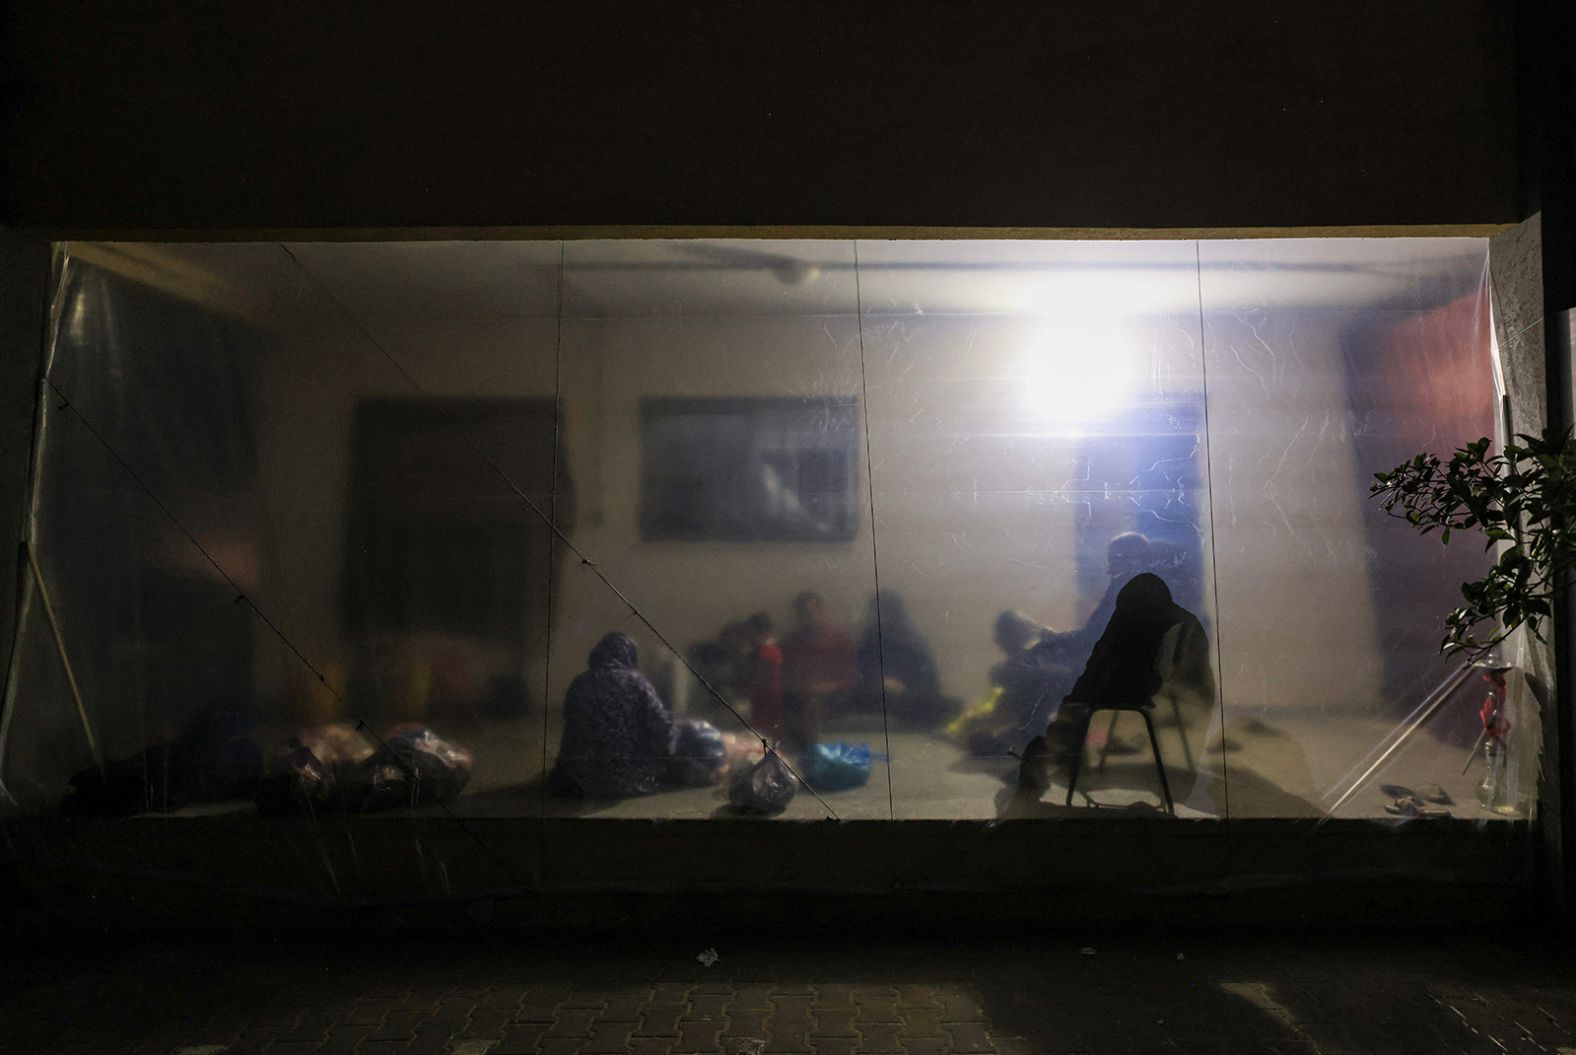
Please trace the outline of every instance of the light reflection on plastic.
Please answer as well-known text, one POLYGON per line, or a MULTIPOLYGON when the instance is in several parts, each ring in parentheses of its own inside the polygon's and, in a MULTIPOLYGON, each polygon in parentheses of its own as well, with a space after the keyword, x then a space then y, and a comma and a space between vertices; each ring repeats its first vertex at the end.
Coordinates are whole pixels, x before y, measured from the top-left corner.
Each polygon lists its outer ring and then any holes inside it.
MULTIPOLYGON (((1117 409, 1128 399, 1134 380, 1132 353, 1118 332, 1111 327, 1058 321, 1045 323, 1037 330, 1021 359, 1022 394, 1026 410, 1042 423, 1051 426, 1087 422, 1117 409)), ((1082 434, 1075 427, 1071 434, 1082 434)))

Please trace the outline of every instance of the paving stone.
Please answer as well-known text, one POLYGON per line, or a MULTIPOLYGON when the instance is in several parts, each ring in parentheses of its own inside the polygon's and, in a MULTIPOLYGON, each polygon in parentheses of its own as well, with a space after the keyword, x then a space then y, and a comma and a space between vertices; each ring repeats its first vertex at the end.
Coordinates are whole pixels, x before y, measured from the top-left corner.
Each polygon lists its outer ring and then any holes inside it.
POLYGON ((745 984, 737 987, 728 1001, 725 1009, 730 1015, 741 1010, 769 1010, 774 1006, 771 1000, 772 987, 764 984, 745 984))
POLYGON ((592 989, 575 989, 561 1003, 562 1007, 572 1009, 592 1009, 601 1010, 605 1005, 606 1000, 605 996, 600 990, 592 989))
POLYGON ((295 1041, 277 1040, 268 1044, 262 1049, 265 1055, 313 1055, 321 1044, 321 1040, 303 1041, 295 1041))
POLYGON ((649 989, 610 991, 604 994, 604 1008, 602 1019, 609 1021, 636 1022, 640 1020, 640 1010, 651 1003, 653 992, 649 989))
POLYGON ((546 1037, 552 1039, 568 1037, 590 1037, 590 1026, 600 1013, 599 1009, 566 1007, 560 1010, 548 1030, 546 1037))
POLYGON ((591 1035, 581 1047, 581 1052, 602 1055, 622 1053, 627 1050, 635 1024, 627 1022, 612 1022, 598 1021, 591 1026, 591 1035))
POLYGON ((980 1018, 981 1012, 978 999, 972 994, 956 988, 938 987, 935 991, 935 997, 942 1005, 941 1021, 945 1023, 957 1021, 973 1021, 980 1018))
POLYGON ((810 1052, 809 1025, 780 1025, 768 1020, 766 1038, 766 1051, 771 1053, 784 1052, 810 1052))
POLYGON ((878 992, 873 991, 859 993, 856 997, 857 1016, 855 1021, 875 1023, 894 1023, 902 1020, 896 993, 891 991, 878 992))
POLYGON ((547 1023, 538 1024, 513 1024, 506 1026, 500 1037, 498 1044, 493 1048, 491 1055, 533 1055, 538 1049, 547 1030, 547 1023))
POLYGON ((852 1008, 855 1003, 856 986, 842 983, 815 984, 816 1006, 827 1008, 852 1008))
POLYGON ((408 1049, 409 1041, 380 1041, 368 1039, 363 1041, 357 1050, 357 1055, 405 1055, 408 1049))
POLYGON ((635 1037, 631 1039, 629 1049, 630 1055, 677 1055, 673 1038, 657 1037, 635 1037))
POLYGON ((941 1020, 942 1010, 938 1006, 934 1008, 899 1008, 900 1021, 902 1037, 925 1038, 929 1037, 943 1038, 944 1034, 941 1020))
POLYGON ((807 1031, 813 1028, 814 1022, 811 1016, 811 1009, 814 1004, 813 996, 784 995, 776 998, 770 1020, 773 1024, 788 1027, 802 1027, 807 1031))
POLYGON ((855 1055, 861 1051, 858 1039, 851 1037, 811 1037, 812 1055, 855 1055))
POLYGON ((674 1046, 681 1051, 709 1052, 719 1050, 723 1025, 721 1021, 704 1021, 685 1019, 679 1022, 678 1043, 674 1046))
POLYGON ((425 1013, 425 1024, 447 1023, 457 1026, 467 1021, 475 1009, 474 1003, 466 999, 443 999, 438 1001, 433 1009, 425 1013))
POLYGON ((855 1023, 861 1039, 861 1050, 870 1053, 887 1053, 898 1052, 902 1050, 898 1040, 900 1029, 899 1023, 855 1023))
POLYGON ((678 1032, 678 1021, 688 1015, 689 1009, 687 1005, 668 1006, 648 1006, 641 1009, 639 1027, 634 1033, 639 1036, 676 1036, 678 1032))
POLYGON ((767 1030, 767 1023, 771 1012, 767 1010, 736 1008, 731 1007, 725 1018, 724 1036, 735 1038, 765 1038, 767 1030))
POLYGON ((935 987, 927 985, 901 984, 897 986, 898 1006, 905 1009, 934 1009, 939 1011, 943 1006, 936 996, 935 987))
POLYGON ((951 1049, 948 1039, 943 1037, 905 1037, 900 1039, 902 1050, 907 1055, 949 1055, 951 1049))
POLYGON ((511 1020, 511 1012, 506 1010, 479 1008, 471 1014, 460 1035, 470 1037, 499 1034, 511 1020))
POLYGON ((338 1025, 332 1029, 327 1039, 318 1050, 319 1055, 352 1055, 358 1045, 372 1035, 374 1029, 370 1026, 348 1025, 338 1025))
POLYGON ((850 1004, 845 1007, 816 1007, 811 1011, 816 1024, 810 1031, 812 1037, 856 1037, 855 1020, 858 1011, 850 1004))
POLYGON ((541 1055, 577 1055, 584 1038, 552 1037, 545 1037, 536 1051, 541 1055))
POLYGON ((700 1019, 720 1019, 724 1014, 724 1009, 732 997, 732 993, 692 993, 688 1002, 690 1012, 688 1017, 700 1019))
POLYGON ((406 1039, 414 1036, 418 1026, 429 1019, 428 1013, 420 1011, 389 1011, 374 1031, 373 1039, 384 1040, 406 1039))
MULTIPOLYGON (((357 1024, 380 1023, 388 1013, 394 1010, 396 1003, 392 1001, 380 1000, 359 1001, 354 1010, 345 1020, 348 1024, 357 1024)), ((291 1015, 292 1024, 299 1015, 291 1015)))
POLYGON ((662 1006, 687 1005, 691 986, 685 983, 657 983, 652 988, 652 995, 649 1003, 662 1006))
POLYGON ((951 1040, 951 1048, 954 1052, 965 1053, 987 1052, 995 1050, 983 1024, 978 1022, 956 1022, 947 1024, 946 1028, 951 1040))
POLYGON ((170 970, 190 954, 161 952, 157 938, 100 964, 61 956, 48 973, 28 962, 14 966, 0 997, 4 1050, 162 1055, 211 1044, 233 1055, 474 1055, 507 1055, 597 1048, 644 1055, 690 1051, 812 1054, 818 1050, 859 1050, 871 1055, 952 1051, 1027 1053, 1290 1055, 1378 1053, 1382 1055, 1551 1055, 1563 1047, 1576 1054, 1576 959, 1546 950, 1523 953, 1509 943, 1445 947, 1412 938, 1318 937, 1289 940, 1228 939, 1190 950, 1184 967, 1165 944, 1113 939, 1093 962, 1068 951, 957 945, 757 948, 739 956, 738 973, 704 976, 656 950, 605 960, 571 949, 435 953, 431 947, 311 951, 303 969, 286 949, 197 950, 197 969, 170 970))
MULTIPOLYGON (((1020 1037, 991 1035, 991 1041, 998 1055, 1040 1055, 1034 1045, 1026 1038, 1020 1037)), ((1135 1044, 1129 1049, 1124 1047, 1119 1049, 1115 1048, 1103 1055, 1124 1055, 1129 1050, 1134 1055, 1147 1055, 1157 1052, 1156 1044, 1145 1045, 1135 1044)), ((1176 1049, 1172 1049, 1164 1055, 1176 1055, 1176 1049)))

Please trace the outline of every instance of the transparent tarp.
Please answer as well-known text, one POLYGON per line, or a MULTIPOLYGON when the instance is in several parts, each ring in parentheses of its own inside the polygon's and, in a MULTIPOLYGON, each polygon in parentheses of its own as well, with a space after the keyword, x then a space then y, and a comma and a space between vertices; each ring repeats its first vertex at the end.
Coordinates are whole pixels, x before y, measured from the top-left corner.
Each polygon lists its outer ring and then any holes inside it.
MULTIPOLYGON (((1373 471, 1496 432, 1484 241, 1423 239, 1191 242, 677 241, 63 246, 55 302, 20 637, 8 668, 2 779, 16 811, 278 813, 310 818, 389 810, 464 826, 471 817, 967 819, 1160 816, 1170 793, 1177 817, 1390 817, 1396 790, 1436 788, 1437 808, 1478 817, 1471 753, 1486 681, 1439 658, 1440 619, 1486 558, 1479 546, 1441 547, 1387 518, 1366 495, 1373 471), (763 804, 748 793, 769 748, 788 776, 763 804), (1022 777, 1044 743, 1046 787, 1022 777), (1144 575, 1163 583, 1161 595, 1122 589, 1144 575)), ((1519 788, 1531 795, 1538 756, 1533 719, 1516 726, 1519 788)))

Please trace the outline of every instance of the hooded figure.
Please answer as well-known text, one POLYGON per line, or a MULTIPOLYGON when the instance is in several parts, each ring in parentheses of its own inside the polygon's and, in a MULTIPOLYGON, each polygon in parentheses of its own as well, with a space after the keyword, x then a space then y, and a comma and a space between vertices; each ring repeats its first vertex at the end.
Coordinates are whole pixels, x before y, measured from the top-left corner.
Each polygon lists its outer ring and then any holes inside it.
POLYGON ((1118 592, 1109 622, 1095 644, 1086 667, 1068 695, 1070 702, 1105 700, 1137 701, 1150 699, 1160 688, 1162 678, 1155 665, 1162 638, 1171 627, 1183 623, 1188 641, 1184 646, 1195 644, 1193 629, 1197 628, 1197 641, 1202 641, 1202 631, 1192 613, 1174 603, 1169 588, 1159 576, 1148 572, 1134 576, 1118 592))
POLYGON ((883 590, 870 602, 868 622, 855 657, 860 680, 855 703, 878 710, 884 705, 890 718, 911 726, 929 727, 944 723, 961 709, 959 702, 943 696, 936 661, 930 645, 913 620, 902 597, 889 590, 883 590))
POLYGON ((1209 661, 1207 637, 1197 617, 1172 601, 1170 590, 1159 576, 1147 572, 1134 576, 1117 594, 1111 616, 1086 665, 1047 730, 1044 740, 1037 739, 1024 750, 1023 782, 1032 787, 1046 787, 1045 765, 1048 759, 1065 769, 1081 746, 1090 715, 1090 705, 1099 702, 1147 704, 1162 690, 1175 698, 1184 723, 1194 724, 1201 712, 1206 718, 1214 702, 1214 677, 1209 661), (1160 647, 1171 627, 1178 627, 1177 646, 1161 658, 1160 647))
POLYGON ((588 669, 576 677, 565 696, 563 734, 553 782, 559 791, 591 798, 620 798, 651 793, 661 786, 670 769, 677 738, 677 723, 649 681, 638 671, 638 648, 626 633, 608 633, 588 655, 588 669))

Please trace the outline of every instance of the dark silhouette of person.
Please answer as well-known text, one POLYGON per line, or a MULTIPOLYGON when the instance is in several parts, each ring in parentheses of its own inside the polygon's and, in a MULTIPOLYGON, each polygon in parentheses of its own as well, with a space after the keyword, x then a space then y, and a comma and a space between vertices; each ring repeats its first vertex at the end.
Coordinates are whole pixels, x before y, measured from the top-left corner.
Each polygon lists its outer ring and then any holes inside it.
POLYGON ((1038 642, 1028 651, 1027 660, 1036 665, 1047 675, 1048 681, 1042 688, 1050 704, 1047 710, 1054 711, 1058 701, 1067 695, 1077 675, 1086 665, 1095 644, 1106 628, 1114 611, 1119 591, 1136 575, 1149 569, 1153 556, 1150 540, 1136 531, 1116 535, 1107 546, 1107 584, 1100 600, 1083 627, 1069 631, 1042 630, 1038 642))
POLYGON ((1135 575, 1118 591, 1111 618, 1094 647, 1087 664, 1049 724, 1045 735, 1025 748, 1019 783, 1039 790, 1048 786, 1048 764, 1066 770, 1081 747, 1094 702, 1149 703, 1167 681, 1167 689, 1185 693, 1192 699, 1213 701, 1213 675, 1209 664, 1207 639, 1200 623, 1191 612, 1174 603, 1165 581, 1148 572, 1135 575), (1180 628, 1174 663, 1167 670, 1157 665, 1163 639, 1172 627, 1180 628))
POLYGON ((576 797, 610 799, 648 794, 662 787, 669 775, 678 740, 678 723, 638 667, 638 646, 627 634, 615 632, 605 635, 588 656, 588 669, 575 678, 565 695, 562 742, 550 783, 556 793, 576 797))
POLYGON ((990 682, 1003 690, 998 707, 1003 717, 1012 727, 1021 728, 1029 726, 1037 715, 1046 713, 1048 704, 1053 705, 1060 700, 1060 694, 1054 695, 1056 680, 1034 659, 1034 650, 1043 629, 1022 613, 1009 611, 999 614, 995 623, 994 638, 996 645, 1003 653, 1003 660, 991 669, 990 682))
POLYGON ((858 705, 871 710, 884 706, 887 717, 899 724, 919 728, 933 728, 949 720, 960 708, 958 702, 943 695, 933 650, 915 624, 902 597, 890 590, 883 590, 871 600, 867 620, 855 658, 860 681, 855 696, 858 705))
POLYGON ((990 691, 984 700, 970 708, 948 726, 949 734, 962 739, 971 755, 983 757, 1009 754, 1022 740, 1024 732, 1036 725, 1035 716, 1056 705, 1062 694, 1056 690, 1058 679, 1034 660, 1033 650, 1044 628, 1018 611, 1003 611, 994 622, 993 641, 1004 657, 989 672, 990 691))

